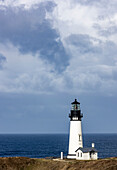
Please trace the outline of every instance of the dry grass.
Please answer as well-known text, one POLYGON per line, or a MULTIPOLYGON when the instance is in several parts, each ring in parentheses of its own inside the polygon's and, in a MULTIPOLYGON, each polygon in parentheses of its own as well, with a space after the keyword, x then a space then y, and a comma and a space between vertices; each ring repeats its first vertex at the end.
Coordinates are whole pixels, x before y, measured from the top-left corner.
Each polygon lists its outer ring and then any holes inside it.
POLYGON ((11 157, 9 158, 0 158, 0 170, 117 170, 117 158, 99 159, 100 160, 91 161, 87 161, 69 160, 63 160, 63 161, 47 159, 34 159, 23 157, 11 157))

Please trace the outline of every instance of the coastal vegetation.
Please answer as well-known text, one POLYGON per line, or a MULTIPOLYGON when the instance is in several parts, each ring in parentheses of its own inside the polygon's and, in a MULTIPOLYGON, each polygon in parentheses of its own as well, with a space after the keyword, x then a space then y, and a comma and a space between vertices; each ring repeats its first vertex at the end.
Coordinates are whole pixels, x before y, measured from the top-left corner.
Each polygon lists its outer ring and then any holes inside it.
POLYGON ((64 160, 48 158, 48 159, 29 158, 26 157, 3 157, 5 158, 0 158, 0 170, 116 170, 117 168, 117 158, 110 158, 94 160, 86 161, 71 160, 65 159, 64 160))

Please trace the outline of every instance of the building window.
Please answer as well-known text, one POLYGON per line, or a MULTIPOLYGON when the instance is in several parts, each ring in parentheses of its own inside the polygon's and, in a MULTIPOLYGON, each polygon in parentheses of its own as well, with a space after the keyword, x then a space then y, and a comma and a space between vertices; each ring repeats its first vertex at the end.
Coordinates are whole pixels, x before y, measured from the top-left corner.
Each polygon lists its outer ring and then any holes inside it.
POLYGON ((81 156, 82 158, 82 154, 81 152, 81 156))
POLYGON ((78 158, 79 156, 79 151, 78 153, 78 158))

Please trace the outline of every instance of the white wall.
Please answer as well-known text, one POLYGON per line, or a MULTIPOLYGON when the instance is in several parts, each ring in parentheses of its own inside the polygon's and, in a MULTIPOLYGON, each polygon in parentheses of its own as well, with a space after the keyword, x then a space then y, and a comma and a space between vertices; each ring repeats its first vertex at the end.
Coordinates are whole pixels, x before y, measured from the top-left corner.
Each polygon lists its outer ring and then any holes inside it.
POLYGON ((87 153, 83 153, 83 156, 84 160, 90 160, 90 156, 89 152, 87 153))
POLYGON ((98 153, 94 152, 96 153, 92 153, 91 155, 91 159, 95 160, 98 159, 98 153))
MULTIPOLYGON (((83 147, 82 136, 82 134, 81 121, 70 121, 70 128, 69 143, 69 149, 68 154, 76 154, 76 152, 75 152, 79 147, 83 147), (80 136, 80 142, 79 139, 79 134, 80 136)), ((69 159, 69 156, 68 157, 69 159)))
POLYGON ((76 154, 76 159, 79 160, 89 160, 90 158, 89 153, 84 153, 80 150, 78 150, 78 152, 76 154))
POLYGON ((79 160, 96 160, 98 158, 98 154, 96 153, 92 154, 94 153, 92 153, 90 158, 90 153, 88 152, 89 153, 84 153, 80 150, 78 150, 78 152, 76 154, 76 159, 79 160))

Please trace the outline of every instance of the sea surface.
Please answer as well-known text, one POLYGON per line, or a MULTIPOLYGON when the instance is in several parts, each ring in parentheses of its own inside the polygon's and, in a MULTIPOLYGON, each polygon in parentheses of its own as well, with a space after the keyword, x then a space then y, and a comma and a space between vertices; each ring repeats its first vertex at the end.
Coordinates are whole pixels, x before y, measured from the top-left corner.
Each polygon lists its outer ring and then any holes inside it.
MULTIPOLYGON (((35 158, 55 157, 60 157, 60 153, 61 151, 64 152, 64 156, 66 156, 68 151, 68 140, 69 136, 66 134, 0 134, 0 157, 13 157, 17 156, 35 158)), ((91 147, 91 143, 94 142, 95 144, 95 146, 99 153, 99 158, 116 157, 117 157, 117 134, 85 134, 83 135, 84 147, 91 147)))

